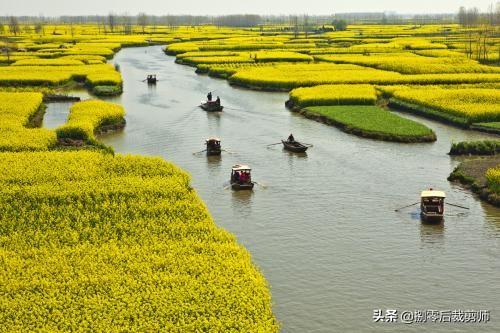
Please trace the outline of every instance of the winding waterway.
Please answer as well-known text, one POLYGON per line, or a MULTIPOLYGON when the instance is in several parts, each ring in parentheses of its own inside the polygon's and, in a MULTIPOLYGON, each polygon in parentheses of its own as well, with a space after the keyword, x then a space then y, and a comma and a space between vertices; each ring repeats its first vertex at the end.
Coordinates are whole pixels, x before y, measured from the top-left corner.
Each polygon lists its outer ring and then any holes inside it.
POLYGON ((500 210, 481 202, 470 193, 448 182, 446 178, 458 162, 446 154, 452 141, 486 138, 483 134, 465 131, 432 121, 405 115, 426 124, 436 132, 439 141, 429 144, 399 144, 362 139, 289 112, 283 106, 288 94, 258 92, 232 87, 225 81, 195 74, 193 68, 178 65, 158 47, 122 49, 113 60, 120 65, 124 81, 124 94, 111 100, 122 104, 127 112, 127 125, 125 131, 102 137, 103 142, 114 147, 117 152, 161 156, 185 169, 192 175, 193 185, 207 205, 217 224, 233 233, 249 251, 271 285, 274 310, 285 332, 417 332, 423 329, 434 332, 498 332, 500 325, 500 210), (490 324, 413 324, 373 323, 373 309, 422 310, 490 310, 490 324), (430 186, 446 191, 450 202, 470 206, 470 212, 448 206, 445 223, 441 225, 421 224, 416 206, 396 213, 395 208, 417 201, 420 191, 430 186), (253 178, 260 184, 251 192, 233 192, 226 188, 231 166, 237 163, 247 163, 253 168, 253 178), (315 145, 303 156, 282 151, 281 146, 265 147, 292 133, 298 139, 315 145), (226 152, 219 158, 208 158, 203 154, 192 154, 204 148, 204 139, 213 135, 221 137, 226 152), (210 115, 196 107, 209 91, 221 97, 226 112, 210 115), (155 87, 142 82, 147 73, 156 73, 160 81, 155 87))

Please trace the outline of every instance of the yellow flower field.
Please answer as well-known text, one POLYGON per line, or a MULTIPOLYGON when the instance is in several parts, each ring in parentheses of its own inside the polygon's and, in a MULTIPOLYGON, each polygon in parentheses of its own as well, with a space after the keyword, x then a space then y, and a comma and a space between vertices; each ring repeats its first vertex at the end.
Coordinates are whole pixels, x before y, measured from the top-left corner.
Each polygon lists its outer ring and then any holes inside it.
POLYGON ((124 122, 125 111, 122 106, 98 100, 87 100, 89 101, 78 102, 71 107, 68 121, 62 126, 56 129, 56 131, 58 138, 68 138, 81 140, 91 142, 96 142, 94 135, 94 133, 99 127, 119 124, 124 122))
POLYGON ((24 151, 47 150, 56 143, 56 136, 54 132, 43 128, 28 128, 32 119, 40 110, 42 103, 42 93, 5 92, 0 92, 0 151, 24 151))
POLYGON ((296 105, 301 107, 312 106, 345 105, 374 105, 377 99, 377 95, 375 87, 370 85, 320 85, 312 87, 295 89, 290 92, 290 100, 296 105))
POLYGON ((178 168, 158 158, 121 156, 81 151, 76 152, 22 153, 0 153, 0 313, 1 331, 73 331, 82 330, 108 332, 139 331, 193 332, 197 331, 278 332, 278 324, 271 310, 270 295, 266 281, 253 264, 247 251, 237 243, 233 236, 215 225, 206 208, 189 184, 191 178, 178 168))
POLYGON ((497 89, 476 88, 462 89, 448 89, 433 86, 435 87, 416 87, 409 89, 404 89, 396 90, 393 94, 393 98, 444 112, 461 118, 465 118, 469 123, 475 122, 500 121, 500 94, 497 89))

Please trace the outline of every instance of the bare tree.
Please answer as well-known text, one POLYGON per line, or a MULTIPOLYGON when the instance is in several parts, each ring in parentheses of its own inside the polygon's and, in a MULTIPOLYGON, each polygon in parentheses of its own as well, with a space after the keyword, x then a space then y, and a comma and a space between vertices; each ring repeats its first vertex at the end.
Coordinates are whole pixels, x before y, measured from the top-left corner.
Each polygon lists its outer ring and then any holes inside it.
POLYGON ((123 31, 123 33, 129 35, 133 33, 131 18, 126 12, 122 17, 123 31))
POLYGON ((293 33, 294 31, 294 38, 298 38, 299 34, 298 18, 296 15, 292 17, 293 33))
POLYGON ((110 31, 113 33, 115 29, 116 23, 116 18, 115 14, 111 13, 109 13, 108 18, 108 24, 110 28, 110 31))
POLYGON ((303 24, 305 36, 306 40, 308 38, 309 28, 310 28, 309 25, 309 17, 306 13, 304 16, 304 24, 303 24))
POLYGON ((43 35, 44 33, 44 27, 42 22, 41 21, 37 21, 39 22, 36 22, 34 26, 34 30, 36 34, 43 35))
POLYGON ((10 33, 16 35, 20 32, 19 23, 16 17, 10 16, 9 19, 9 29, 10 33))
POLYGON ((145 29, 148 23, 148 17, 146 13, 142 12, 138 14, 137 21, 138 25, 142 27, 142 31, 143 35, 145 33, 145 29))
POLYGON ((7 62, 10 62, 11 58, 11 53, 16 50, 17 50, 17 45, 7 38, 3 38, 4 46, 0 49, 3 54, 7 57, 7 62))
POLYGON ((458 17, 458 21, 460 25, 465 26, 467 25, 467 13, 466 8, 462 6, 462 7, 459 8, 458 17))

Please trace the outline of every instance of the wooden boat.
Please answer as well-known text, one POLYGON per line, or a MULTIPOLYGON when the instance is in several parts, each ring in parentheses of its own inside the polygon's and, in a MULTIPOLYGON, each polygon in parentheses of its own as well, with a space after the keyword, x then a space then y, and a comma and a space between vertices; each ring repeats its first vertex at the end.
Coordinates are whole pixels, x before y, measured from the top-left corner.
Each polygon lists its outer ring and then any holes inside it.
POLYGON ((202 109, 208 112, 215 112, 222 111, 223 109, 223 107, 219 102, 215 101, 205 101, 207 102, 202 102, 202 104, 200 106, 202 109))
POLYGON ((221 150, 220 139, 216 137, 211 137, 207 139, 206 138, 206 143, 207 149, 206 147, 207 156, 212 156, 221 155, 221 150))
POLYGON ((157 83, 157 79, 155 74, 151 74, 147 76, 146 80, 148 84, 155 84, 157 83))
POLYGON ((421 217, 424 221, 429 222, 441 222, 444 217, 444 200, 446 196, 444 191, 438 191, 431 189, 421 192, 421 217))
POLYGON ((233 190, 253 190, 254 184, 251 179, 251 168, 246 165, 238 165, 233 165, 232 169, 230 182, 233 190))
POLYGON ((292 152, 303 153, 304 151, 305 153, 308 148, 308 147, 304 145, 297 141, 289 141, 281 140, 285 149, 292 152))

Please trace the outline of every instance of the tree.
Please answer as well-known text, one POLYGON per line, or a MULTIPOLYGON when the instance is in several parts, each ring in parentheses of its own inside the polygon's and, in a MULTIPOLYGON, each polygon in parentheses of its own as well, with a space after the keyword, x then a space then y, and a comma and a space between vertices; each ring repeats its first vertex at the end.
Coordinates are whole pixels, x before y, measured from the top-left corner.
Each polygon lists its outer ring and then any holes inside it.
POLYGON ((9 40, 9 38, 4 38, 3 43, 4 41, 4 46, 0 49, 1 53, 5 54, 7 58, 7 61, 10 62, 10 57, 12 52, 16 50, 17 50, 17 45, 9 40))
POLYGON ((16 17, 10 16, 9 21, 9 30, 11 34, 17 35, 20 31, 19 25, 18 21, 16 17))
POLYGON ((298 38, 299 32, 298 22, 298 18, 297 16, 293 16, 292 18, 294 35, 294 38, 298 38))
POLYGON ((0 23, 0 34, 4 34, 5 30, 4 25, 0 23))
POLYGON ((113 13, 109 13, 108 18, 108 24, 110 28, 110 30, 113 34, 116 24, 116 18, 114 14, 113 13))
POLYGON ((310 29, 309 24, 309 18, 307 14, 305 14, 304 17, 304 26, 305 38, 307 39, 308 37, 309 27, 310 29))
POLYGON ((332 22, 332 24, 334 27, 336 31, 345 31, 347 28, 347 22, 344 20, 338 19, 334 19, 332 22))
POLYGON ((128 35, 132 34, 132 26, 131 17, 126 13, 124 14, 123 15, 122 21, 123 25, 123 33, 128 35))
POLYGON ((35 33, 38 34, 42 35, 44 31, 43 23, 39 21, 40 22, 35 23, 34 28, 35 33))
POLYGON ((458 21, 460 25, 465 26, 467 25, 467 15, 466 8, 462 6, 462 7, 459 8, 458 17, 458 21))
POLYGON ((139 13, 137 19, 138 25, 142 27, 142 31, 143 35, 145 33, 145 29, 148 24, 148 16, 145 14, 147 13, 141 12, 143 13, 139 13))

